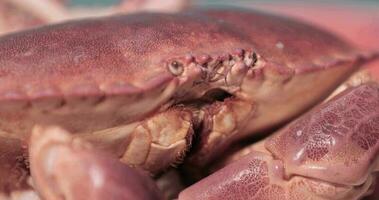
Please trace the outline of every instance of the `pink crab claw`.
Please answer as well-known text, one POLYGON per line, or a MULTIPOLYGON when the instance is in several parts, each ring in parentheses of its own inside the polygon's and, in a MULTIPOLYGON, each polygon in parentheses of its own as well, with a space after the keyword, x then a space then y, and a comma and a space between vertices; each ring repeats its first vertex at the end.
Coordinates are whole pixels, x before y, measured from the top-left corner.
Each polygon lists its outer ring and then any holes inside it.
POLYGON ((321 105, 295 121, 264 141, 258 144, 253 152, 220 170, 183 191, 179 196, 179 200, 187 200, 191 199, 204 200, 220 199, 227 200, 251 199, 290 200, 310 199, 325 200, 329 199, 338 200, 356 200, 368 195, 372 190, 379 168, 379 83, 367 83, 344 91, 326 103, 321 105))
POLYGON ((58 200, 62 199, 69 200, 102 200, 106 199, 119 200, 155 200, 160 199, 159 193, 153 181, 127 166, 114 159, 109 155, 94 151, 90 145, 80 140, 74 139, 65 131, 56 127, 49 127, 45 128, 36 126, 33 130, 30 145, 30 159, 31 173, 37 190, 44 199, 51 200, 58 200))

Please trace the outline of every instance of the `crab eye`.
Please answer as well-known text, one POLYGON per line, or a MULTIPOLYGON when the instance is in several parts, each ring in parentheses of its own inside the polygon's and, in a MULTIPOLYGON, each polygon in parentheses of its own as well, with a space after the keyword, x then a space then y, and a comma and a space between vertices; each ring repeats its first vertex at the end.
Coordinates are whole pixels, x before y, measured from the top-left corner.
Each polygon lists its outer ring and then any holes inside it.
POLYGON ((181 75, 184 71, 184 67, 182 63, 176 61, 172 61, 174 62, 171 62, 168 66, 169 71, 174 75, 177 76, 181 75))

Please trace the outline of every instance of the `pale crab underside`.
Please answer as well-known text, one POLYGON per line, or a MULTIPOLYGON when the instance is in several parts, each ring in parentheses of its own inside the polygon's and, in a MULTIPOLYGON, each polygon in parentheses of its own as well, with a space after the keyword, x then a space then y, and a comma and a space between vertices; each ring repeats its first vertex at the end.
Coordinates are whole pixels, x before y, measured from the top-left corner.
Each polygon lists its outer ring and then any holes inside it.
MULTIPOLYGON (((130 165, 139 167, 154 173, 180 161, 188 150, 195 134, 190 162, 197 165, 205 165, 231 143, 290 119, 325 97, 342 81, 371 56, 361 54, 344 42, 329 34, 310 26, 285 18, 248 10, 228 9, 190 11, 178 14, 164 14, 144 13, 89 19, 48 26, 11 35, 0 38, 0 136, 7 142, 27 141, 34 125, 57 125, 95 144, 97 148, 108 151, 130 165)), ((3 150, 13 155, 2 158, 18 166, 20 161, 11 161, 14 157, 21 156, 21 145, 14 145, 11 151, 3 150)))

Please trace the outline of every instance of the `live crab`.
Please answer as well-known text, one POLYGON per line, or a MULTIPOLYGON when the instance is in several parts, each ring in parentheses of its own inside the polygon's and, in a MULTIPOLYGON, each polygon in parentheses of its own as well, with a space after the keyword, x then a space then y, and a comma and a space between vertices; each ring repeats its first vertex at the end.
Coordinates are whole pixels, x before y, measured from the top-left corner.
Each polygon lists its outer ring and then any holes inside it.
MULTIPOLYGON (((43 199, 103 199, 111 195, 113 199, 158 199, 160 195, 151 180, 117 161, 152 175, 183 162, 187 165, 198 168, 206 167, 216 159, 232 144, 289 121, 324 99, 340 84, 362 65, 379 56, 374 53, 362 52, 337 37, 316 28, 288 18, 242 9, 200 9, 173 14, 143 13, 88 19, 47 26, 0 37, 0 129, 2 146, 0 171, 1 177, 0 186, 7 196, 25 195, 25 190, 35 189, 43 199), (28 183, 30 169, 33 184, 28 183), (128 183, 127 178, 137 181, 128 183)), ((350 89, 316 110, 293 122, 294 130, 312 127, 306 120, 340 104, 348 109, 358 107, 358 112, 368 112, 366 121, 373 121, 366 130, 354 129, 351 135, 355 135, 363 154, 369 152, 368 161, 355 160, 362 168, 347 168, 366 172, 365 176, 351 178, 348 174, 343 174, 342 178, 331 179, 317 172, 309 171, 282 157, 287 154, 282 147, 277 147, 274 141, 278 140, 278 144, 289 143, 279 141, 282 134, 294 134, 290 131, 283 131, 275 134, 266 147, 258 146, 256 152, 182 192, 178 199, 219 199, 221 195, 230 194, 233 199, 277 199, 310 198, 319 195, 316 199, 344 198, 356 199, 367 195, 377 172, 379 87, 377 83, 368 83, 350 89), (310 192, 296 193, 296 197, 292 196, 293 187, 283 183, 272 185, 267 183, 267 177, 276 178, 269 173, 273 162, 275 169, 288 167, 312 184, 310 192), (254 174, 252 179, 235 178, 241 169, 254 174), (361 190, 349 190, 350 186, 365 183, 361 190), (337 190, 331 197, 318 190, 337 190), (221 181, 217 190, 210 187, 215 180, 221 181), (367 96, 368 102, 354 96, 367 96), (371 138, 367 145, 362 135, 371 138), (252 184, 247 189, 240 184, 252 184)), ((333 135, 328 135, 328 140, 320 139, 308 150, 317 162, 328 153, 328 147, 323 146, 333 135)), ((303 149, 297 143, 288 154, 295 154, 303 149)), ((330 163, 324 161, 319 167, 328 169, 330 163)), ((359 148, 352 143, 347 143, 344 148, 359 148)), ((324 119, 322 115, 318 120, 335 120, 334 116, 324 119)), ((337 128, 347 128, 338 123, 337 128)), ((331 156, 333 162, 339 160, 331 156)), ((285 177, 282 173, 276 176, 285 177)))

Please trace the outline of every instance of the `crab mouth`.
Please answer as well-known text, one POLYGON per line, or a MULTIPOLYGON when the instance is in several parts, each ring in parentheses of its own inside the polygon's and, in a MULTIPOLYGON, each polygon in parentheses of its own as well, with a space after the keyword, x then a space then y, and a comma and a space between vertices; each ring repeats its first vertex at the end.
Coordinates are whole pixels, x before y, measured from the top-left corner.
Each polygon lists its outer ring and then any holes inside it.
POLYGON ((199 122, 194 124, 195 129, 198 129, 198 126, 195 125, 203 121, 203 119, 199 113, 202 113, 204 109, 208 107, 213 105, 222 103, 229 99, 231 99, 235 98, 235 95, 223 89, 219 88, 212 88, 206 92, 198 98, 194 98, 181 101, 175 103, 170 107, 186 107, 190 109, 191 110, 196 122, 199 122))
POLYGON ((234 98, 234 95, 222 89, 218 88, 214 88, 209 90, 203 94, 200 98, 185 101, 177 103, 177 104, 173 106, 182 106, 186 107, 190 109, 193 117, 193 125, 194 137, 192 140, 192 148, 196 148, 200 145, 201 141, 202 133, 206 132, 206 124, 211 119, 206 119, 206 113, 208 108, 213 107, 220 104, 223 104, 226 100, 234 98))
POLYGON ((192 116, 192 126, 193 134, 187 152, 190 152, 187 161, 194 164, 198 167, 202 167, 198 163, 205 163, 214 159, 218 156, 217 154, 227 145, 222 145, 222 143, 227 143, 232 141, 233 136, 241 130, 243 130, 245 123, 251 117, 251 113, 254 113, 254 107, 247 101, 240 99, 236 95, 221 88, 212 88, 203 93, 200 97, 194 98, 179 102, 173 105, 173 107, 183 107, 189 110, 192 116))
POLYGON ((200 109, 205 106, 214 104, 215 103, 219 102, 223 102, 227 99, 235 97, 234 96, 234 95, 221 88, 214 88, 207 91, 202 95, 198 98, 194 98, 181 101, 178 102, 172 105, 172 107, 179 106, 185 106, 187 107, 200 109))
POLYGON ((227 99, 233 97, 233 95, 225 90, 219 88, 215 88, 215 89, 208 90, 199 100, 203 101, 204 102, 213 103, 217 101, 220 102, 222 102, 227 99))

